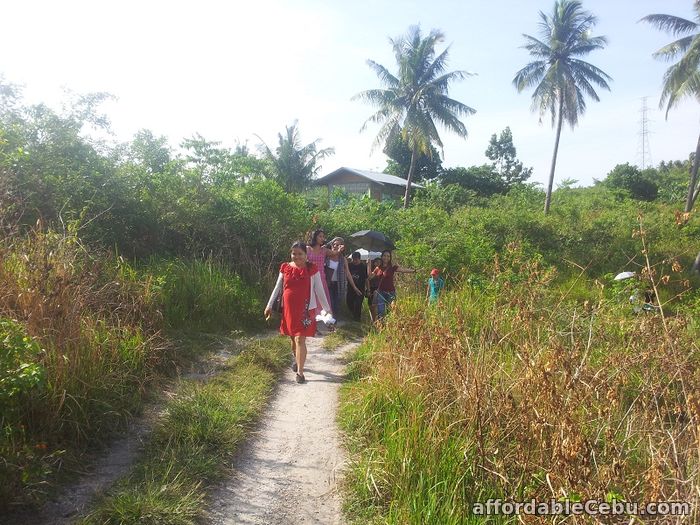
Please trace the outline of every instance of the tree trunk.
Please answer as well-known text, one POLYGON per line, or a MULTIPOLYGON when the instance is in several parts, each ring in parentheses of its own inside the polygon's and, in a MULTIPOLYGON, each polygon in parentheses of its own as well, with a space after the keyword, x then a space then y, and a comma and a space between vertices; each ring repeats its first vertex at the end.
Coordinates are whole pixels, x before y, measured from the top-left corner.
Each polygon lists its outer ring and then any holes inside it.
POLYGON ((563 96, 559 92, 558 115, 557 129, 551 167, 545 201, 544 212, 546 216, 549 213, 555 170, 559 144, 562 125, 563 123, 563 96))
POLYGON ((699 136, 691 170, 687 197, 686 201, 685 212, 689 212, 692 210, 694 203, 698 196, 699 191, 696 191, 696 188, 698 176, 698 171, 700 160, 700 136, 699 136))
POLYGON ((408 174, 406 183, 406 187, 404 201, 404 207, 406 210, 409 206, 410 195, 411 185, 412 178, 414 174, 417 157, 417 145, 413 145, 412 152, 411 161, 408 174))

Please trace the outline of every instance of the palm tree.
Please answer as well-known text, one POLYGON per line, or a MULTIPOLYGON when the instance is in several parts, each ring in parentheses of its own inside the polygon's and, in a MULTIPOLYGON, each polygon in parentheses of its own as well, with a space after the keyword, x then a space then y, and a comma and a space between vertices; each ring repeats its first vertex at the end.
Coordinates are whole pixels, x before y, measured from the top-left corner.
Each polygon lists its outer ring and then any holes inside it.
POLYGON ((475 110, 447 96, 450 82, 465 79, 470 73, 463 71, 446 72, 449 47, 437 55, 435 45, 444 40, 444 34, 438 30, 433 30, 424 38, 418 26, 411 26, 406 35, 390 40, 398 67, 397 75, 393 75, 383 66, 371 60, 367 61, 386 89, 372 89, 357 94, 353 99, 366 101, 379 109, 363 124, 362 131, 370 123, 382 123, 373 145, 373 149, 380 145, 386 148, 398 137, 411 149, 411 160, 407 176, 404 207, 409 205, 411 182, 415 172, 417 159, 421 154, 431 156, 431 145, 435 145, 442 149, 443 145, 436 128, 436 123, 466 139, 467 129, 458 117, 474 114, 475 110))
POLYGON ((610 76, 595 66, 578 58, 594 50, 603 48, 607 42, 604 36, 590 37, 590 31, 597 21, 595 16, 582 9, 581 2, 574 0, 556 0, 551 17, 540 11, 540 40, 524 33, 526 43, 523 47, 536 59, 516 73, 513 83, 519 92, 531 87, 536 86, 532 96, 532 110, 540 113, 540 121, 547 111, 551 112, 552 126, 556 122, 557 129, 544 210, 546 215, 549 211, 555 170, 562 125, 564 119, 573 128, 586 108, 585 95, 589 96, 596 101, 600 101, 593 85, 609 90, 608 81, 612 80, 610 76))
MULTIPOLYGON (((660 30, 668 32, 677 37, 681 38, 663 47, 652 55, 657 58, 669 61, 680 56, 680 60, 668 68, 664 76, 664 83, 660 101, 660 107, 666 106, 666 119, 670 110, 686 97, 694 97, 700 101, 700 0, 694 0, 695 21, 664 14, 654 14, 646 16, 641 20, 651 24, 660 30)), ((700 158, 700 138, 699 136, 691 171, 686 202, 685 211, 690 212, 700 192, 700 187, 697 183, 700 158)))
POLYGON ((261 149, 264 156, 274 165, 280 184, 289 192, 299 192, 307 187, 319 169, 318 162, 334 153, 334 148, 318 149, 320 138, 302 147, 297 120, 291 126, 285 126, 285 134, 278 133, 278 145, 274 152, 262 140, 261 149))

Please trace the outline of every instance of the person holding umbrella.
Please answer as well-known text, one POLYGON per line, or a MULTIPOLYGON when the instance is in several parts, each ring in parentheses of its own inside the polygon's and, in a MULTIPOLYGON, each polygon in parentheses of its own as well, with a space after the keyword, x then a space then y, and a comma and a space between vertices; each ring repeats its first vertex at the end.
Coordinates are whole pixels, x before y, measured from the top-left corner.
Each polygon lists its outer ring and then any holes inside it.
POLYGON ((394 281, 394 275, 397 273, 416 273, 416 269, 404 268, 392 263, 392 250, 383 250, 381 258, 381 264, 373 270, 372 274, 378 281, 375 299, 377 306, 377 316, 380 321, 387 313, 387 308, 396 298, 396 291, 394 281))

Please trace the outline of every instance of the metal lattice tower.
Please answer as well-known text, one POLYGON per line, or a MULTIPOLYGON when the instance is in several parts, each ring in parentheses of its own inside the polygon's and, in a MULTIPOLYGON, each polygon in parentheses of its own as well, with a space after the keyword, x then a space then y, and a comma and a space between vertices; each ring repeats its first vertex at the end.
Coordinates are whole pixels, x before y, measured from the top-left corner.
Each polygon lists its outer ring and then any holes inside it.
POLYGON ((641 158, 641 169, 643 170, 653 165, 651 156, 651 152, 649 142, 649 134, 650 136, 649 125, 648 110, 647 101, 648 97, 642 97, 642 106, 640 112, 641 115, 639 125, 640 123, 639 140, 640 141, 638 154, 641 158))

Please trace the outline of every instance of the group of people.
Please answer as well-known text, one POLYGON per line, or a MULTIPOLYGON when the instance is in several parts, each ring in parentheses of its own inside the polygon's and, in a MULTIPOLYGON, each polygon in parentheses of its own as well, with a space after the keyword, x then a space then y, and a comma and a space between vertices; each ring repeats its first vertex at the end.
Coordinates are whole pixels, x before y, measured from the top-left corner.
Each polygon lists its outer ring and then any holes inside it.
MULTIPOLYGON (((307 353, 305 337, 313 337, 317 330, 316 313, 322 310, 336 318, 339 314, 343 298, 354 320, 360 321, 365 297, 368 303, 372 322, 383 319, 390 305, 396 298, 394 276, 399 273, 417 273, 414 269, 402 267, 393 263, 391 250, 384 250, 379 258, 363 263, 359 252, 352 252, 349 263, 345 255, 345 244, 342 238, 336 237, 326 244, 325 231, 319 229, 312 232, 308 244, 298 240, 290 248, 290 262, 282 262, 276 284, 267 303, 264 314, 266 318, 270 317, 274 304, 281 298, 282 309, 280 332, 290 337, 294 361, 292 368, 296 373, 296 382, 305 383, 304 368, 307 353)), ((427 296, 431 302, 436 301, 445 283, 438 271, 434 269, 428 282, 427 296)))

